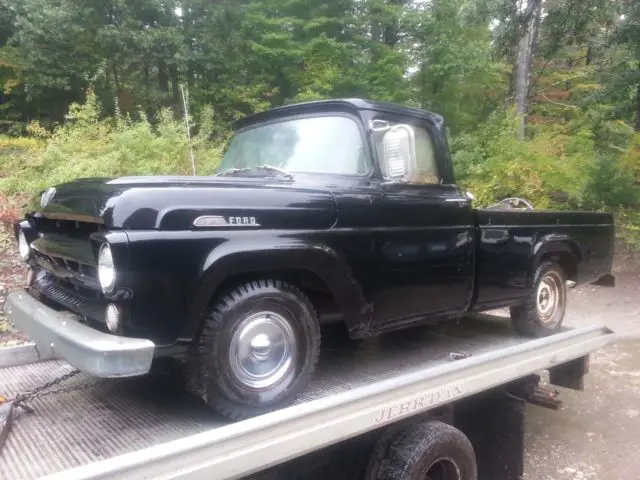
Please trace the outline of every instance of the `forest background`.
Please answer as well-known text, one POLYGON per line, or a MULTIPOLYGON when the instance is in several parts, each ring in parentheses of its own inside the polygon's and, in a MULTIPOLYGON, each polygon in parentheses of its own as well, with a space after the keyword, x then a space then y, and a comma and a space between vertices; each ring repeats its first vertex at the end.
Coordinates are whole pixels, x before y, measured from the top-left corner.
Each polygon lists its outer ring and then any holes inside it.
POLYGON ((140 174, 191 174, 191 165, 184 114, 186 94, 198 174, 213 174, 228 141, 232 122, 241 116, 282 104, 333 97, 362 97, 424 108, 445 115, 458 183, 473 192, 480 207, 506 197, 522 196, 539 208, 606 210, 616 214, 619 241, 627 248, 640 250, 640 2, 633 0, 135 0, 0 0, 0 223, 9 223, 20 215, 25 198, 50 185, 82 176, 140 174))

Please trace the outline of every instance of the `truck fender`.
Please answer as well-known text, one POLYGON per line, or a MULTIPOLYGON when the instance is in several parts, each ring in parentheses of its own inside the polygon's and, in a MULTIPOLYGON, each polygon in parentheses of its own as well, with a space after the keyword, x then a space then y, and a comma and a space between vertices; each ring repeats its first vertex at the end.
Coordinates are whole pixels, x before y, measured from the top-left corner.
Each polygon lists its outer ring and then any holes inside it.
POLYGON ((350 331, 367 322, 372 317, 372 309, 365 297, 349 266, 335 250, 325 245, 305 242, 295 239, 276 239, 270 244, 262 237, 259 242, 251 240, 228 241, 218 246, 211 251, 203 263, 194 287, 194 294, 188 304, 188 314, 180 336, 184 340, 191 340, 196 334, 202 318, 212 299, 223 282, 232 276, 238 274, 284 269, 289 270, 305 270, 314 274, 320 278, 330 291, 344 315, 345 323, 350 331))
POLYGON ((546 254, 553 253, 566 253, 572 256, 576 266, 582 261, 583 257, 578 244, 569 235, 563 234, 550 234, 540 237, 533 247, 533 260, 530 265, 529 274, 529 279, 533 275, 541 260, 546 254))

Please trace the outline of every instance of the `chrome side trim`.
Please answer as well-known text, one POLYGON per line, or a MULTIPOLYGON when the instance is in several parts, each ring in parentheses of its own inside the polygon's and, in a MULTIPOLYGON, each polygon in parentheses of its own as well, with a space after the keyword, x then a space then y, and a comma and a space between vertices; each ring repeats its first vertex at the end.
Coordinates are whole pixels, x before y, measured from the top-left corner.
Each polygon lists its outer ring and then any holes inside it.
POLYGON ((193 226, 201 228, 236 227, 261 227, 261 224, 257 222, 255 217, 251 216, 228 216, 228 217, 216 215, 204 215, 196 218, 193 222, 193 226))

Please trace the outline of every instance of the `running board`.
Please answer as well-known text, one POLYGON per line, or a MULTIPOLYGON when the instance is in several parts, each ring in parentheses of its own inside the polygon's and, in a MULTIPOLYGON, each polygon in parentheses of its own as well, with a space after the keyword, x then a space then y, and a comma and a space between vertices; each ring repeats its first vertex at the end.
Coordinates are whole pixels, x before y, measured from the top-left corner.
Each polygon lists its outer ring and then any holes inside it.
POLYGON ((292 406, 278 411, 116 457, 57 473, 43 478, 50 480, 164 479, 237 479, 335 443, 365 433, 407 417, 433 409, 524 377, 586 356, 610 343, 616 335, 603 325, 575 329, 468 357, 412 372, 292 406))

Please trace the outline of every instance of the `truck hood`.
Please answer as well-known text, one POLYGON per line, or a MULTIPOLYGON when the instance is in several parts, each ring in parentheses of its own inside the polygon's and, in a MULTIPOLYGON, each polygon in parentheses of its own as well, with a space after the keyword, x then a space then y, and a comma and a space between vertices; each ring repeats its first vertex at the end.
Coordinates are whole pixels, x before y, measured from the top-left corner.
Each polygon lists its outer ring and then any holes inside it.
POLYGON ((248 224, 254 227, 282 229, 307 229, 328 228, 334 224, 336 219, 336 205, 334 195, 329 191, 305 184, 270 178, 149 176, 145 177, 98 178, 82 179, 58 185, 46 190, 29 204, 29 214, 56 219, 100 223, 109 228, 182 230, 191 228, 196 218, 211 216, 233 228, 238 224, 248 224))

